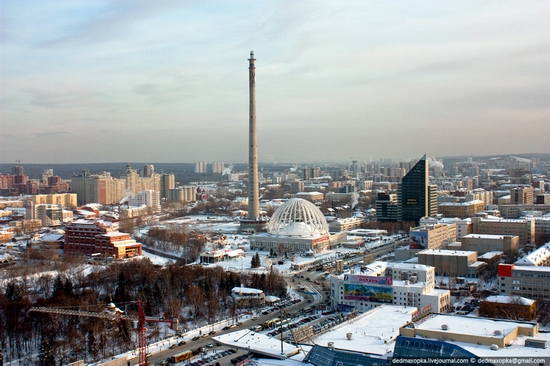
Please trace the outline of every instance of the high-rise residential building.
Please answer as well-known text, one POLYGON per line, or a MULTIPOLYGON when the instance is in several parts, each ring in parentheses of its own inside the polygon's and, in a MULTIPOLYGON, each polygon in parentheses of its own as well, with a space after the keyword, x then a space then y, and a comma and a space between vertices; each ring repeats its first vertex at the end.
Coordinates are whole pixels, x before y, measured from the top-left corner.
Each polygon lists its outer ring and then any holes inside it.
POLYGON ((397 194, 396 194, 382 192, 378 194, 376 204, 376 217, 378 221, 397 221, 398 217, 398 203, 397 194))
POLYGON ((76 193, 78 202, 80 205, 89 203, 112 204, 118 203, 125 195, 125 181, 111 177, 109 173, 105 172, 102 174, 91 174, 84 170, 81 174, 71 177, 71 186, 72 192, 76 193))
POLYGON ((207 163, 205 162, 196 162, 195 165, 195 173, 206 173, 207 171, 207 163))
POLYGON ((412 221, 418 224, 421 218, 427 216, 434 216, 437 212, 437 186, 432 186, 428 184, 428 162, 425 154, 403 178, 398 188, 398 216, 401 221, 412 221))
POLYGON ((146 206, 152 208, 153 212, 157 212, 160 211, 160 194, 158 191, 150 190, 147 190, 136 193, 133 197, 129 198, 128 203, 131 206, 135 206, 137 207, 142 206, 146 206))
POLYGON ((530 204, 528 205, 534 204, 534 191, 533 187, 518 187, 510 190, 510 204, 530 204))
POLYGON ((162 173, 160 176, 160 195, 161 199, 164 198, 168 198, 168 193, 170 189, 174 189, 175 187, 175 176, 174 174, 170 174, 162 173))
POLYGON ((36 214, 35 218, 41 220, 43 226, 58 226, 62 224, 63 220, 63 211, 61 205, 51 204, 40 204, 35 206, 36 214))
POLYGON ((223 173, 224 169, 225 169, 224 164, 223 162, 213 162, 212 165, 213 173, 223 173))
POLYGON ((12 174, 15 175, 24 175, 24 170, 22 166, 14 166, 12 169, 12 174))
MULTIPOLYGON (((139 175, 137 170, 131 168, 130 164, 127 164, 126 168, 119 177, 125 181, 125 191, 134 193, 143 191, 147 190, 151 190, 160 191, 160 174, 155 174, 153 169, 150 176, 146 176, 142 177, 139 175)), ((155 168, 147 168, 150 170, 155 168)))
POLYGON ((320 168, 318 167, 311 168, 307 167, 304 167, 302 173, 302 179, 304 180, 308 180, 319 177, 320 173, 320 168))
POLYGON ((151 177, 154 173, 154 165, 150 164, 144 164, 142 175, 144 177, 151 177))
POLYGON ((192 186, 184 186, 186 187, 181 187, 170 189, 168 191, 167 201, 191 202, 196 202, 196 187, 192 186))

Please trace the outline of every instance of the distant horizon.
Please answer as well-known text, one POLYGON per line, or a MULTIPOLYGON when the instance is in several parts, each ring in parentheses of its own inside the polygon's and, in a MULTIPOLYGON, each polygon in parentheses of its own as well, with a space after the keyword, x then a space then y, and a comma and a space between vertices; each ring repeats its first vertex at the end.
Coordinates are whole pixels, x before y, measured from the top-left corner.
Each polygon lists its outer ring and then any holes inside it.
MULTIPOLYGON (((97 164, 130 164, 134 168, 134 163, 137 167, 138 164, 149 164, 153 165, 158 164, 189 164, 193 165, 198 162, 206 162, 207 164, 211 164, 215 162, 222 162, 226 165, 248 165, 247 161, 239 162, 231 162, 220 160, 205 161, 177 162, 143 161, 114 161, 92 162, 75 162, 57 163, 17 162, 12 163, 4 162, 0 162, 0 165, 16 166, 33 165, 74 165, 97 164)), ((546 156, 550 160, 550 153, 538 152, 533 153, 508 153, 498 154, 470 155, 466 154, 462 155, 452 155, 436 157, 436 160, 444 159, 473 158, 492 158, 501 156, 504 157, 518 156, 516 157, 531 156, 546 156)), ((370 161, 361 160, 358 158, 354 158, 346 161, 322 161, 296 162, 281 162, 259 161, 259 164, 283 165, 308 164, 350 164, 353 160, 357 160, 358 163, 369 163, 370 161)), ((378 160, 372 160, 372 162, 379 162, 390 159, 393 162, 400 162, 417 161, 424 155, 422 155, 417 158, 406 160, 402 159, 382 158, 378 160)), ((434 158, 426 154, 428 159, 434 158)))

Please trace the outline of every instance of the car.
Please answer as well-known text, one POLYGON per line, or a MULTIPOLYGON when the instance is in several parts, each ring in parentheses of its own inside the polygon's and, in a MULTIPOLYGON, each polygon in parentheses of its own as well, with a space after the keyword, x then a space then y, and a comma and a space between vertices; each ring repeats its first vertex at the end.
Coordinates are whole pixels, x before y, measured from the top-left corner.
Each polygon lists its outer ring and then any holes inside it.
POLYGON ((173 349, 175 348, 178 347, 178 344, 173 344, 168 348, 173 349))
POLYGON ((187 341, 183 340, 179 342, 178 345, 178 346, 182 346, 186 344, 186 342, 187 341))
POLYGON ((208 343, 207 342, 206 347, 211 348, 214 346, 212 343, 208 343))
POLYGON ((229 330, 230 328, 230 326, 225 326, 221 329, 224 330, 229 330))
POLYGON ((250 319, 254 321, 259 319, 258 318, 257 316, 254 316, 254 317, 250 319))
POLYGON ((214 329, 213 331, 212 331, 207 334, 212 335, 213 335, 217 333, 214 329))
POLYGON ((192 341, 196 341, 200 339, 202 337, 198 336, 196 336, 192 338, 192 341))
POLYGON ((235 324, 231 324, 233 325, 229 326, 229 329, 232 329, 237 327, 237 325, 235 324))

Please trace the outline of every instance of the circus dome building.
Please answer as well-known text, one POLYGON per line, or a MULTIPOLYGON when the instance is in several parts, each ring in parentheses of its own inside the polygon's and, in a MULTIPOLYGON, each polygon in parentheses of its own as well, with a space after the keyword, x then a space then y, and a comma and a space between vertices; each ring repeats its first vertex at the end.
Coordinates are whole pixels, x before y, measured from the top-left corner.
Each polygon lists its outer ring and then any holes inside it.
POLYGON ((268 224, 267 232, 250 236, 250 246, 251 250, 259 250, 274 251, 280 254, 284 251, 289 253, 320 252, 329 249, 334 239, 329 233, 328 225, 325 218, 319 209, 312 203, 303 199, 296 198, 292 198, 277 209, 274 213, 268 224))

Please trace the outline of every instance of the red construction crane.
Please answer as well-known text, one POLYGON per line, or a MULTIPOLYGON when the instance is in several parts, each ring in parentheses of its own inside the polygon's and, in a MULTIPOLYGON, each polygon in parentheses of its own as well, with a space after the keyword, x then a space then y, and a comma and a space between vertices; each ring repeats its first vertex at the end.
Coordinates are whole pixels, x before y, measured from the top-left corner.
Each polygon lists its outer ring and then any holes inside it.
POLYGON ((114 320, 119 319, 130 320, 134 329, 137 331, 138 341, 139 366, 147 366, 146 353, 146 329, 145 324, 154 322, 159 323, 170 323, 170 328, 177 331, 179 326, 179 322, 177 318, 171 319, 165 319, 162 317, 146 317, 144 313, 142 300, 138 299, 136 302, 138 306, 138 317, 125 315, 117 312, 95 312, 76 310, 69 310, 58 308, 36 307, 32 307, 30 311, 65 315, 104 318, 114 320))

